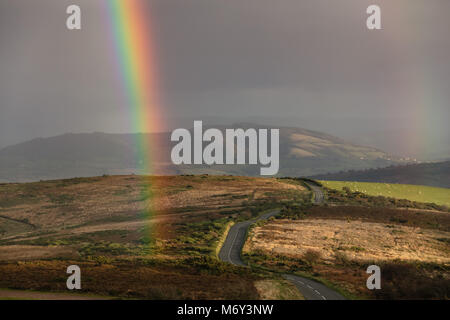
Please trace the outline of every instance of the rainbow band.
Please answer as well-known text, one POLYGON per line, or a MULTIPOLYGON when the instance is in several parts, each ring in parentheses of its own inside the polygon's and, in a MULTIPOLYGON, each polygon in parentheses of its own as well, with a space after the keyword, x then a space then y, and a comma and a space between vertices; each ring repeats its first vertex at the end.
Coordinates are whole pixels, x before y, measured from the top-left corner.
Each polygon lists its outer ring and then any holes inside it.
MULTIPOLYGON (((145 133, 162 131, 162 124, 159 118, 160 110, 158 94, 159 90, 156 83, 157 75, 152 36, 148 9, 145 5, 145 0, 105 0, 114 48, 118 65, 119 78, 123 89, 127 107, 130 112, 133 129, 139 133, 145 133)), ((148 174, 154 173, 152 164, 157 161, 157 150, 152 150, 152 146, 156 149, 157 144, 151 140, 149 134, 137 134, 137 140, 138 154, 136 159, 139 165, 139 169, 148 174)), ((155 216, 158 211, 159 177, 143 177, 142 181, 145 187, 143 191, 145 198, 151 200, 144 213, 150 218, 155 216)), ((154 219, 149 224, 150 238, 155 241, 157 229, 154 219)))
MULTIPOLYGON (((132 126, 137 132, 146 133, 153 131, 160 131, 161 122, 158 118, 159 113, 158 92, 156 84, 156 64, 154 58, 154 52, 153 41, 148 16, 148 9, 143 0, 105 0, 106 2, 113 32, 114 45, 119 65, 120 77, 129 109, 131 113, 132 126)), ((152 156, 151 149, 152 144, 147 135, 139 135, 138 147, 139 151, 139 161, 143 166, 144 171, 152 173, 151 162, 155 160, 152 156)))

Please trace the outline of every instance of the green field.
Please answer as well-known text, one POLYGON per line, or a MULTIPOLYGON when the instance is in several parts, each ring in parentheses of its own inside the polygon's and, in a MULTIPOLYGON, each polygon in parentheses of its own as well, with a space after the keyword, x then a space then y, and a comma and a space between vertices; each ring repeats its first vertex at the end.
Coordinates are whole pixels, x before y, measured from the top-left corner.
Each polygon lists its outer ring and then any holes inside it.
POLYGON ((343 187, 348 187, 352 191, 362 192, 363 193, 374 196, 382 196, 403 199, 425 203, 433 203, 450 207, 450 189, 415 185, 379 183, 359 182, 336 181, 320 181, 324 186, 331 189, 342 190, 343 187))

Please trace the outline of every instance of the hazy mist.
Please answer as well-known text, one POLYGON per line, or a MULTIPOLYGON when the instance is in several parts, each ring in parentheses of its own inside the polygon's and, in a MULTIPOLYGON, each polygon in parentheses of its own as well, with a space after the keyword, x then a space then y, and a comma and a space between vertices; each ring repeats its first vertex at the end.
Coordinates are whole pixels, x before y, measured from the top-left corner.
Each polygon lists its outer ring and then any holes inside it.
MULTIPOLYGON (((158 66, 166 129, 192 125, 192 120, 197 119, 212 123, 231 123, 245 121, 302 127, 326 132, 359 143, 377 147, 393 153, 428 158, 450 157, 450 130, 448 124, 450 117, 450 18, 450 0, 339 0, 278 0, 216 0, 157 0, 148 2, 158 66), (366 28, 366 7, 375 2, 382 8, 382 30, 370 31, 366 28)), ((123 104, 115 59, 103 1, 81 0, 0 0, 0 148, 33 138, 56 135, 68 132, 133 132, 129 117, 129 107, 123 104), (66 6, 77 3, 82 9, 82 31, 69 31, 65 28, 66 6)))

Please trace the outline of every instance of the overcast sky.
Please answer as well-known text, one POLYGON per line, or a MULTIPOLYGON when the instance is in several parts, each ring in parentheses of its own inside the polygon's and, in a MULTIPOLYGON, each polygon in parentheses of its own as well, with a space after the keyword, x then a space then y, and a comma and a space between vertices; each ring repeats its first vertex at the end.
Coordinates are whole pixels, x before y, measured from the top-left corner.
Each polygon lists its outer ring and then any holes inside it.
MULTIPOLYGON (((324 131, 356 142, 378 147, 391 152, 421 156, 441 156, 450 153, 450 104, 450 1, 444 0, 155 0, 150 2, 148 17, 153 29, 164 109, 164 119, 168 127, 187 125, 194 119, 216 122, 256 121, 279 125, 289 125, 324 131), (366 28, 366 8, 376 2, 382 9, 382 30, 370 31, 366 28)), ((38 137, 44 137, 70 132, 129 132, 133 130, 128 120, 127 107, 119 97, 114 53, 111 49, 108 26, 101 0, 0 0, 0 147, 38 137), (76 32, 65 30, 66 8, 70 4, 81 5, 83 29, 76 32)))

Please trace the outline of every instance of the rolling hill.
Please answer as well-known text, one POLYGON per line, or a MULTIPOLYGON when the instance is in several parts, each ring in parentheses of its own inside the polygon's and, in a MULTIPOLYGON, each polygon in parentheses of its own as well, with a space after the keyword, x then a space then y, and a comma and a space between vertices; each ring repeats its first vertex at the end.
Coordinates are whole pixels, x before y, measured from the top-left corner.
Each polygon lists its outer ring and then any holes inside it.
POLYGON ((390 198, 403 199, 424 203, 434 203, 443 206, 450 207, 450 189, 446 188, 440 188, 420 185, 400 184, 378 183, 369 182, 339 181, 320 181, 322 185, 330 189, 341 190, 349 190, 352 192, 359 192, 373 196, 381 196, 390 198))
POLYGON ((356 171, 350 171, 312 176, 313 178, 323 180, 351 181, 364 182, 374 182, 393 183, 421 185, 450 188, 450 161, 443 161, 445 162, 432 163, 414 164, 395 166, 391 166, 386 168, 376 169, 371 169, 356 171))
MULTIPOLYGON (((120 174, 147 174, 139 161, 138 134, 81 133, 83 134, 68 134, 47 138, 40 138, 4 148, 0 150, 0 182, 20 182, 77 177, 120 174)), ((385 167, 390 165, 402 163, 402 160, 372 147, 359 146, 327 134, 314 131, 291 127, 289 128, 280 128, 280 167, 279 176, 308 176, 353 169, 363 169, 385 167)), ((169 157, 173 144, 170 140, 170 133, 145 134, 145 138, 154 141, 152 147, 158 155, 159 161, 153 164, 154 169, 153 174, 193 174, 204 173, 213 174, 258 175, 260 165, 246 165, 232 166, 228 165, 200 166, 185 165, 179 166, 173 166, 169 157)), ((257 128, 262 126, 251 124, 234 124, 232 128, 257 128)))

